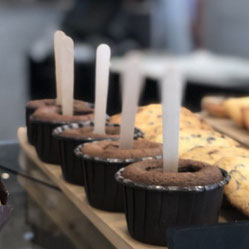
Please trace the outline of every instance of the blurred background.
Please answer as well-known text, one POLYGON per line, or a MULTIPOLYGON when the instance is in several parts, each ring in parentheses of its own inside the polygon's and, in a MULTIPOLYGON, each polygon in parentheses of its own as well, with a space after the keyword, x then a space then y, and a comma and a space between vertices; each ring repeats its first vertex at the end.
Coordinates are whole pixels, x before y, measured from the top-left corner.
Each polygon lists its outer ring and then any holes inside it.
MULTIPOLYGON (((75 97, 89 101, 94 101, 95 48, 103 41, 111 46, 113 59, 108 102, 108 114, 120 112, 120 88, 118 83, 122 69, 123 56, 127 52, 133 50, 141 50, 144 55, 144 70, 146 81, 140 104, 144 104, 160 101, 157 86, 161 73, 159 69, 173 59, 184 73, 186 82, 183 104, 193 111, 200 111, 200 100, 204 95, 215 94, 224 94, 230 96, 249 95, 249 1, 241 0, 104 0, 0 0, 0 146, 4 144, 15 144, 10 150, 0 152, 0 164, 7 153, 12 153, 13 157, 7 164, 14 168, 19 166, 16 160, 19 148, 16 144, 16 132, 18 127, 25 125, 25 105, 28 100, 55 97, 55 88, 53 42, 53 33, 60 28, 75 40, 75 97)), ((10 203, 18 207, 12 219, 0 234, 0 248, 10 249, 53 248, 74 248, 59 231, 52 233, 55 243, 51 245, 46 229, 55 230, 48 220, 43 222, 45 229, 36 226, 33 216, 37 218, 35 205, 25 199, 27 195, 17 182, 15 176, 8 177, 3 180, 12 193, 10 203), (11 231, 15 234, 16 241, 7 236, 11 231)), ((40 220, 46 219, 40 214, 40 220)))
POLYGON ((55 87, 53 49, 53 34, 56 29, 61 29, 73 38, 76 44, 75 53, 75 97, 94 102, 94 71, 95 49, 100 42, 107 42, 112 47, 113 65, 114 69, 111 78, 108 109, 109 114, 120 112, 119 84, 119 74, 122 68, 122 57, 128 50, 141 49, 145 55, 148 71, 146 86, 142 96, 141 104, 159 101, 156 81, 158 80, 156 69, 158 63, 173 57, 177 59, 186 72, 186 84, 184 104, 194 111, 198 111, 200 106, 200 98, 205 94, 221 92, 230 95, 246 94, 249 90, 247 86, 249 82, 248 60, 249 56, 249 18, 247 14, 249 2, 244 0, 235 1, 229 0, 124 0, 53 0, 47 1, 43 0, 0 0, 0 112, 1 116, 0 129, 0 140, 15 140, 17 127, 24 125, 24 106, 28 100, 33 99, 55 97, 55 87))

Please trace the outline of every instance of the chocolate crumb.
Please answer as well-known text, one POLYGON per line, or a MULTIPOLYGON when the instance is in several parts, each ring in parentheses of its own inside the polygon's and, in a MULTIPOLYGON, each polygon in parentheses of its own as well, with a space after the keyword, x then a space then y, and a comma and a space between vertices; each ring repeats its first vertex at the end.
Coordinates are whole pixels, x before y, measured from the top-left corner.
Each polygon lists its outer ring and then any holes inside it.
POLYGON ((132 149, 120 149, 120 143, 121 142, 117 141, 103 140, 105 141, 100 141, 92 143, 88 143, 83 146, 82 149, 83 154, 86 154, 93 157, 108 158, 116 158, 120 159, 133 158, 139 158, 157 156, 162 155, 162 145, 158 143, 151 142, 146 140, 134 140, 132 149))
POLYGON ((131 180, 137 183, 152 185, 169 186, 202 186, 216 183, 222 180, 223 176, 220 170, 215 166, 211 166, 207 164, 200 162, 191 160, 187 160, 181 159, 179 162, 179 172, 176 173, 172 172, 163 172, 162 164, 163 164, 162 160, 151 160, 138 162, 130 165, 125 168, 122 174, 124 178, 131 180))
POLYGON ((207 141, 210 145, 211 142, 217 140, 213 137, 209 137, 208 136, 207 141))

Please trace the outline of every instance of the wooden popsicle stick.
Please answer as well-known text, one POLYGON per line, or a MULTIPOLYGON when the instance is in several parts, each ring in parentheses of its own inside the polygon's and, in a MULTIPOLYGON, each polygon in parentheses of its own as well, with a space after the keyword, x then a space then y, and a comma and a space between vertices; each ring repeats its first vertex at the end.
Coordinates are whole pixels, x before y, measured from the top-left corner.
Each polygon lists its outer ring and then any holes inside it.
POLYGON ((179 135, 179 126, 180 118, 181 102, 182 94, 183 80, 182 75, 174 68, 170 68, 172 69, 167 70, 163 79, 162 80, 162 85, 163 119, 163 170, 166 172, 178 172, 178 157, 179 135))
POLYGON ((107 99, 108 92, 109 78, 110 59, 111 55, 111 51, 109 46, 105 44, 102 44, 98 46, 96 53, 96 73, 95 94, 95 105, 94 126, 94 132, 98 134, 105 134, 106 113, 107 99))
POLYGON ((127 57, 125 68, 121 79, 123 84, 122 89, 124 89, 122 104, 121 126, 120 137, 120 149, 131 149, 133 146, 134 133, 135 125, 135 121, 139 95, 141 88, 143 78, 142 77, 140 68, 141 66, 141 55, 137 53, 129 54, 127 57))
POLYGON ((57 105, 61 105, 62 103, 62 98, 61 79, 61 67, 60 50, 60 45, 62 44, 61 40, 65 37, 65 33, 59 30, 57 30, 54 35, 54 47, 55 65, 56 85, 56 103, 57 105))
POLYGON ((62 86, 62 111, 63 115, 73 115, 73 103, 74 83, 74 43, 73 41, 70 37, 66 36, 62 38, 62 43, 60 47, 60 51, 62 70, 61 78, 62 86))

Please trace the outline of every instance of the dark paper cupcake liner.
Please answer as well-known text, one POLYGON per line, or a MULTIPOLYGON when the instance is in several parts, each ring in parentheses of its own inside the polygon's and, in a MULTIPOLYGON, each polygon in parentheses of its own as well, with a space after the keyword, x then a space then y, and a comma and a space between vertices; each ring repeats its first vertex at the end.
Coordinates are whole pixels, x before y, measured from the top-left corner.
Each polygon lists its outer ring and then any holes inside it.
MULTIPOLYGON (((35 145, 36 143, 38 131, 36 123, 32 121, 30 121, 30 117, 37 109, 37 108, 26 106, 26 112, 25 117, 26 121, 27 133, 28 141, 31 145, 35 145)), ((94 104, 90 103, 88 103, 89 107, 93 109, 94 109, 94 104)), ((60 125, 67 124, 65 123, 59 123, 56 127, 60 125)), ((107 115, 106 119, 109 120, 109 116, 107 115)))
POLYGON ((115 181, 115 173, 120 169, 130 164, 131 163, 143 160, 156 159, 162 158, 160 156, 156 157, 123 159, 116 159, 108 158, 104 159, 96 157, 92 157, 88 155, 82 153, 81 150, 83 145, 81 145, 76 148, 75 152, 78 157, 80 157, 84 172, 85 186, 86 195, 90 205, 96 208, 107 211, 118 212, 124 212, 124 194, 122 186, 115 181))
POLYGON ((31 125, 33 126, 33 129, 36 134, 36 138, 35 147, 39 158, 44 162, 52 164, 60 164, 59 155, 59 146, 58 142, 52 135, 53 130, 57 127, 61 125, 63 125, 63 123, 55 123, 39 121, 31 121, 31 125))
MULTIPOLYGON (((53 135, 58 142, 59 146, 59 159, 63 173, 64 179, 73 184, 84 185, 84 178, 83 167, 79 158, 75 155, 74 151, 77 146, 84 143, 89 142, 103 140, 107 138, 93 138, 89 137, 85 138, 75 137, 69 137, 61 136, 61 133, 65 131, 65 130, 74 129, 80 128, 88 126, 94 126, 94 122, 86 122, 84 123, 74 123, 56 128, 53 132, 53 135)), ((136 129, 135 132, 135 139, 143 136, 140 130, 136 129)), ((106 126, 119 127, 119 125, 115 124, 111 124, 107 123, 106 126)), ((111 139, 115 141, 115 138, 111 139)))
POLYGON ((123 187, 125 199, 125 212, 128 230, 131 236, 135 239, 144 243, 156 245, 167 246, 167 241, 166 232, 169 227, 176 227, 196 225, 207 224, 213 224, 217 222, 223 196, 223 189, 225 184, 227 184, 230 178, 227 172, 221 169, 224 179, 218 183, 204 186, 188 187, 166 187, 151 185, 138 184, 122 177, 122 171, 125 169, 120 169, 115 176, 116 179, 123 187))
POLYGON ((81 142, 74 140, 69 141, 69 140, 66 141, 62 140, 58 140, 59 146, 59 158, 63 176, 66 181, 72 184, 83 186, 84 186, 84 175, 83 168, 81 164, 80 159, 74 155, 74 150, 81 142))
MULTIPOLYGON (((69 122, 56 122, 35 120, 31 120, 30 123, 32 127, 32 132, 36 133, 35 134, 35 143, 34 145, 36 149, 39 158, 43 161, 47 163, 54 164, 60 164, 59 149, 59 144, 58 142, 52 134, 53 130, 59 126, 68 125, 73 122, 67 121, 69 122)), ((108 115, 107 117, 107 121, 109 119, 108 115)), ((85 123, 83 122, 78 122, 81 123, 85 123)), ((85 121, 88 122, 90 121, 85 121)))

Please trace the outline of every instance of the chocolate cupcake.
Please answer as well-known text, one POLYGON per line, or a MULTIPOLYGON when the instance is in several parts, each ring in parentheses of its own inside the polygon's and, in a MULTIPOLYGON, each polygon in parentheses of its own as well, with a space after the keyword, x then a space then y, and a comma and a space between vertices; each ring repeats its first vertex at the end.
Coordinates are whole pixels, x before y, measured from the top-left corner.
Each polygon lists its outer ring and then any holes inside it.
MULTIPOLYGON (((35 141, 36 133, 33 131, 31 123, 29 121, 30 116, 39 108, 47 106, 58 106, 56 103, 56 99, 43 99, 39 100, 32 100, 27 103, 26 108, 26 123, 28 140, 30 144, 34 145, 35 143, 35 141)), ((85 102, 78 100, 74 100, 74 105, 77 109, 80 106, 84 107, 85 106, 85 102)))
MULTIPOLYGON (((68 125, 62 126, 57 128, 53 131, 53 135, 59 144, 59 158, 62 170, 63 175, 65 180, 73 184, 84 185, 84 177, 83 168, 79 158, 75 155, 74 150, 78 145, 83 144, 87 142, 98 141, 106 139, 112 139, 114 140, 119 138, 120 130, 120 126, 116 124, 106 124, 106 134, 104 135, 95 134, 93 131, 94 127, 94 122, 86 122, 84 123, 75 123, 68 125)), ((135 128, 135 134, 134 138, 136 139, 143 136, 142 132, 135 128)))
POLYGON ((41 160, 47 163, 58 164, 60 163, 59 158, 58 146, 58 142, 54 138, 52 135, 52 131, 57 127, 63 125, 71 123, 81 122, 85 122, 93 119, 93 109, 89 103, 84 102, 84 104, 78 105, 74 105, 74 115, 62 115, 61 107, 57 106, 50 106, 42 107, 38 109, 32 114, 30 118, 30 122, 32 127, 32 130, 36 135, 35 147, 38 155, 41 160))
POLYGON ((46 106, 55 106, 56 104, 56 100, 54 99, 43 99, 39 100, 33 100, 28 102, 26 106, 26 124, 27 130, 28 142, 33 145, 35 144, 35 134, 36 133, 32 132, 32 128, 30 123, 29 120, 30 117, 38 108, 46 106))
POLYGON ((125 168, 119 170, 116 175, 116 179, 123 187, 125 198, 125 211, 128 230, 132 237, 142 242, 157 245, 167 245, 166 230, 170 227, 176 227, 205 224, 212 224, 217 222, 223 196, 223 189, 225 184, 227 184, 230 178, 226 171, 220 169, 214 166, 195 161, 187 160, 179 160, 179 172, 175 173, 163 172, 162 165, 162 160, 151 160, 132 164, 125 168))
POLYGON ((80 157, 84 172, 85 189, 88 200, 91 206, 104 210, 116 212, 122 212, 124 209, 124 198, 122 188, 115 180, 115 173, 120 169, 134 162, 158 158, 161 158, 162 150, 161 144, 151 142, 144 140, 135 140, 132 149, 125 150, 119 149, 119 141, 104 140, 102 141, 87 143, 78 147, 75 152, 80 157))

